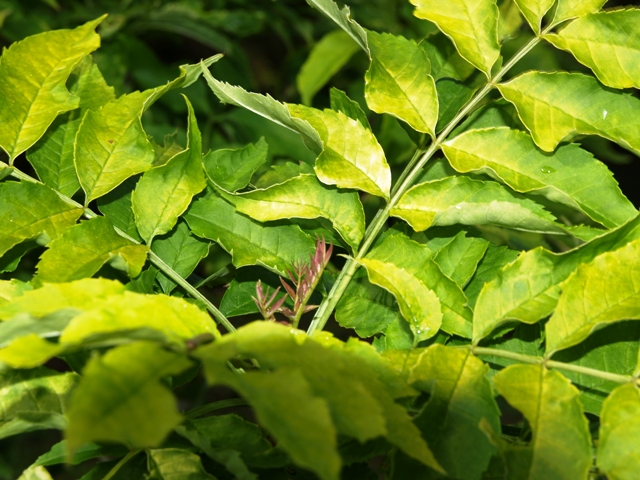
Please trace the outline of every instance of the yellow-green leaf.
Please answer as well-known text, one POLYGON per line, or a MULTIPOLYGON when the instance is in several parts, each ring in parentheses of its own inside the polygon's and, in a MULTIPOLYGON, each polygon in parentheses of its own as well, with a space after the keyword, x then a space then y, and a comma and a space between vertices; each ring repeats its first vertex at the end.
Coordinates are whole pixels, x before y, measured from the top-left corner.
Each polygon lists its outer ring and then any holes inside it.
POLYGON ((555 3, 555 0, 514 0, 516 4, 531 27, 536 34, 540 33, 542 19, 555 3))
POLYGON ((640 394, 636 386, 630 384, 618 387, 604 402, 600 420, 600 431, 597 455, 597 465, 601 473, 611 480, 635 480, 640 469, 640 394))
POLYGON ((52 478, 48 471, 42 466, 33 466, 25 470, 22 474, 18 480, 52 480, 52 478))
POLYGON ((575 20, 557 34, 547 34, 544 38, 558 48, 569 51, 582 63, 592 69, 600 81, 607 86, 615 88, 640 88, 640 39, 637 34, 637 29, 640 22, 640 9, 627 9, 598 13, 582 17, 575 20))
POLYGON ((640 100, 627 93, 618 93, 605 88, 593 77, 578 73, 566 73, 562 72, 546 73, 533 71, 519 76, 510 82, 498 85, 499 90, 506 99, 515 105, 522 121, 530 131, 535 142, 539 147, 548 152, 553 152, 561 141, 569 140, 579 134, 602 136, 640 154, 640 100))
POLYGON ((6 347, 0 349, 0 364, 4 364, 12 368, 33 368, 41 365, 64 350, 63 346, 47 341, 34 333, 15 339, 6 347))
POLYGON ((245 188, 251 181, 251 179, 256 170, 266 162, 268 158, 268 145, 262 137, 257 143, 251 144, 239 149, 221 149, 209 152, 203 159, 206 172, 211 181, 227 192, 234 193, 238 190, 245 188))
POLYGON ((148 451, 149 467, 150 473, 149 480, 217 480, 213 476, 207 473, 203 468, 200 457, 196 454, 184 449, 176 448, 166 448, 162 449, 153 449, 148 451))
POLYGON ((390 197, 391 179, 391 172, 383 150, 372 132, 357 121, 348 117, 342 113, 327 109, 323 111, 298 105, 287 105, 292 116, 305 121, 313 127, 321 139, 323 147, 322 152, 316 160, 315 169, 317 176, 323 183, 341 188, 349 188, 361 190, 386 199, 390 197))
POLYGON ((322 217, 331 221, 335 229, 355 252, 364 236, 365 224, 364 211, 357 192, 347 192, 320 184, 315 175, 309 174, 296 177, 281 184, 262 190, 254 190, 243 194, 229 195, 221 192, 222 196, 235 206, 237 211, 257 220, 263 222, 292 218, 303 218, 310 219, 322 217))
POLYGON ((57 30, 34 35, 14 44, 2 54, 0 66, 0 146, 8 153, 11 163, 20 154, 36 143, 59 114, 77 108, 79 104, 79 98, 69 93, 65 84, 74 67, 85 56, 100 46, 100 38, 94 31, 106 16, 87 23, 73 30, 57 30))
POLYGON ((184 97, 187 104, 189 115, 188 120, 187 149, 177 154, 164 165, 149 170, 145 173, 137 184, 132 196, 132 205, 139 233, 146 243, 150 245, 155 236, 169 232, 175 225, 179 216, 183 214, 191 202, 193 196, 201 192, 206 186, 206 182, 202 157, 202 139, 193 108, 187 97, 184 97))
POLYGON ((97 217, 65 230, 62 236, 52 242, 46 252, 42 255, 38 265, 37 282, 65 282, 90 277, 108 262, 115 268, 125 271, 129 276, 134 277, 139 275, 146 260, 148 247, 136 244, 116 233, 111 222, 106 217, 97 217))
POLYGON ((415 16, 435 23, 442 32, 452 39, 462 57, 490 77, 492 67, 500 57, 500 47, 498 41, 498 25, 499 11, 495 0, 450 0, 444 3, 438 0, 411 0, 412 5, 416 5, 415 16))
POLYGON ((582 16, 599 11, 608 0, 558 0, 558 4, 556 10, 552 23, 557 24, 568 19, 582 16))
POLYGON ((368 42, 371 54, 371 65, 365 77, 365 96, 369 108, 375 112, 390 114, 408 123, 414 130, 434 136, 438 115, 438 99, 435 82, 431 74, 431 64, 426 52, 413 41, 400 36, 368 32, 368 42))

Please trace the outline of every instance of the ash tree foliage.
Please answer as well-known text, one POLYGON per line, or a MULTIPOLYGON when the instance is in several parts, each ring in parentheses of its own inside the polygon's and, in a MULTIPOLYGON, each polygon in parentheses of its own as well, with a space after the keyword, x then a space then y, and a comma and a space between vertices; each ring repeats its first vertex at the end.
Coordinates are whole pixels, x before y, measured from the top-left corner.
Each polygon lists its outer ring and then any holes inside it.
POLYGON ((64 437, 25 471, 20 479, 50 479, 51 468, 62 463, 92 465, 82 479, 232 479, 345 478, 515 480, 637 479, 640 466, 640 294, 640 219, 607 167, 581 144, 588 135, 640 155, 640 102, 633 88, 640 88, 640 9, 602 10, 605 0, 411 0, 414 15, 430 33, 417 40, 365 28, 333 0, 306 0, 337 26, 312 49, 297 78, 303 104, 286 103, 219 80, 210 70, 221 54, 181 68, 176 78, 163 85, 117 96, 91 55, 100 47, 100 17, 80 26, 37 34, 12 44, 0 57, 0 146, 6 154, 0 168, 0 267, 7 279, 0 281, 0 439, 53 428, 64 437), (243 108, 300 137, 313 160, 271 163, 268 141, 203 151, 203 137, 192 102, 185 96, 188 130, 183 146, 157 144, 146 132, 142 118, 164 94, 205 81, 220 102, 243 108), (363 97, 355 100, 339 89, 330 90, 330 108, 313 108, 314 98, 354 54, 366 59, 363 97), (209 385, 232 390, 238 396, 184 408, 177 403, 176 390, 201 374, 209 385), (523 63, 538 60, 537 47, 565 50, 584 66, 582 73, 536 69, 512 76, 523 63), (383 148, 378 117, 404 127, 414 156, 397 159, 383 148), (201 282, 192 274, 213 248, 231 264, 201 282), (35 249, 42 253, 29 279, 14 275, 23 257, 35 249), (229 284, 219 304, 204 294, 206 283, 224 276, 229 284), (331 321, 353 331, 346 342, 323 330, 331 321), (515 53, 505 47, 518 32, 531 30, 515 53), (381 206, 375 215, 364 210, 371 203, 381 206))

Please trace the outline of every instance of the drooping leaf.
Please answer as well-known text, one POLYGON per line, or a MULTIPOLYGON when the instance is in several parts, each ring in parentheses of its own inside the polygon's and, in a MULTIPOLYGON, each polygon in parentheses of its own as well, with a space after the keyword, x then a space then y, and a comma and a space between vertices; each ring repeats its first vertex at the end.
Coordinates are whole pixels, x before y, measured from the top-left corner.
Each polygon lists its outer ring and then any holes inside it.
POLYGON ((116 281, 101 279, 85 279, 72 282, 59 284, 55 283, 46 284, 40 288, 34 289, 20 287, 20 294, 12 298, 6 303, 0 306, 0 319, 5 320, 19 314, 29 314, 35 317, 42 317, 59 310, 68 309, 84 310, 89 308, 95 303, 110 296, 122 293, 125 289, 123 285, 116 281))
POLYGON ((139 233, 146 243, 150 245, 155 237, 169 232, 175 225, 179 216, 183 214, 194 196, 202 191, 206 186, 206 182, 202 157, 202 139, 193 108, 187 97, 184 97, 189 111, 189 116, 187 136, 188 140, 186 149, 172 158, 164 165, 153 168, 145 173, 137 184, 132 196, 132 205, 139 233))
POLYGON ((636 386, 629 384, 618 387, 604 403, 600 421, 600 427, 599 444, 597 454, 597 464, 600 471, 612 480, 632 480, 637 474, 640 464, 640 452, 638 448, 640 436, 640 395, 636 386))
POLYGON ((114 226, 138 241, 143 242, 139 234, 136 226, 134 213, 132 207, 132 193, 139 177, 133 177, 126 180, 116 188, 100 198, 96 202, 99 211, 112 222, 114 226))
POLYGON ((437 80, 444 78, 449 78, 460 81, 464 81, 472 75, 475 71, 475 67, 461 57, 456 48, 449 38, 441 32, 439 32, 430 36, 421 42, 420 45, 426 52, 429 57, 431 65, 431 75, 437 80))
POLYGON ((250 182, 252 177, 256 170, 266 162, 268 151, 268 145, 262 137, 256 144, 250 144, 245 147, 238 149, 222 149, 210 152, 203 159, 206 172, 210 179, 219 187, 231 193, 233 193, 246 187, 250 182))
POLYGON ((526 323, 534 323, 550 315, 556 307, 560 292, 560 284, 564 281, 583 263, 588 263, 601 254, 614 251, 623 247, 628 243, 640 237, 639 219, 637 218, 627 224, 567 253, 555 254, 540 247, 522 254, 516 261, 507 265, 498 272, 496 277, 485 285, 479 295, 474 312, 474 339, 483 338, 500 325, 510 320, 516 320, 526 323))
POLYGON ((553 7, 555 0, 514 0, 516 4, 531 27, 536 35, 540 34, 541 26, 541 21, 548 11, 553 7))
POLYGON ((530 131, 535 142, 539 147, 548 152, 554 151, 560 142, 581 134, 602 136, 636 152, 640 152, 640 122, 635 120, 640 109, 640 101, 628 94, 616 92, 606 89, 594 78, 585 74, 556 72, 552 73, 530 72, 519 76, 509 82, 498 85, 499 90, 506 99, 515 105, 523 122, 530 131))
POLYGON ((478 264, 483 258, 489 246, 489 242, 480 238, 470 237, 466 237, 465 232, 459 232, 453 239, 438 251, 434 258, 444 275, 452 279, 462 288, 464 288, 476 271, 478 264))
POLYGON ((34 147, 27 152, 27 158, 34 167, 42 182, 67 196, 71 197, 80 187, 74 164, 74 152, 75 138, 82 119, 87 110, 101 107, 115 98, 113 87, 108 86, 98 68, 92 61, 89 55, 80 63, 77 78, 70 88, 71 94, 79 98, 78 108, 55 120, 49 129, 34 147))
POLYGON ((491 69, 500 56, 500 47, 498 41, 498 23, 499 11, 495 0, 452 0, 444 4, 435 0, 411 0, 412 5, 416 5, 415 16, 435 23, 442 32, 452 39, 462 57, 490 77, 491 69))
MULTIPOLYGON (((202 67, 203 74, 211 89, 221 102, 230 104, 242 107, 279 125, 300 134, 306 145, 317 153, 322 150, 323 145, 317 132, 309 123, 301 119, 293 117, 286 105, 274 99, 269 95, 265 96, 248 92, 241 88, 215 79, 207 69, 202 67)), ((332 3, 331 0, 326 0, 332 3)))
POLYGON ((302 98, 302 103, 311 107, 313 98, 318 91, 350 60, 352 56, 360 50, 360 46, 345 31, 337 30, 328 33, 314 46, 305 62, 302 66, 296 80, 298 90, 302 98))
POLYGON ((560 480, 572 480, 580 478, 587 478, 592 463, 591 442, 587 420, 584 416, 578 390, 565 378, 560 374, 546 369, 540 365, 512 365, 495 375, 494 382, 497 391, 513 407, 520 411, 527 420, 532 431, 532 438, 528 446, 511 445, 502 447, 502 457, 510 479, 542 480, 552 478, 560 480))
POLYGON ((333 0, 307 0, 307 3, 316 8, 342 28, 346 33, 350 35, 353 39, 364 51, 369 52, 369 48, 367 42, 367 33, 358 23, 351 19, 350 14, 350 8, 345 6, 341 10, 333 0))
POLYGON ((357 121, 350 118, 342 113, 327 109, 323 111, 297 105, 288 105, 289 110, 294 118, 298 118, 305 121, 315 129, 322 140, 323 148, 322 152, 316 160, 315 171, 318 177, 323 183, 337 186, 341 188, 351 188, 361 190, 388 199, 390 195, 391 181, 391 173, 382 148, 373 134, 357 121))
POLYGON ((422 231, 434 226, 446 226, 459 224, 468 225, 492 225, 534 232, 558 234, 567 232, 563 226, 555 222, 555 218, 540 205, 518 194, 513 193, 496 182, 476 180, 462 177, 452 177, 420 184, 407 191, 391 211, 391 215, 405 220, 417 231, 422 231))
POLYGON ((636 285, 634 280, 640 272, 640 240, 636 240, 615 251, 602 254, 590 262, 582 264, 561 286, 562 292, 554 313, 546 326, 547 354, 578 344, 594 332, 611 323, 628 319, 640 319, 640 285, 636 285))
POLYGON ((435 136, 435 128, 438 117, 438 98, 434 79, 430 76, 431 68, 429 59, 425 51, 413 41, 398 36, 368 32, 368 42, 371 54, 371 65, 365 77, 365 96, 369 108, 375 112, 389 114, 408 123, 414 130, 435 136))
POLYGON ((582 63, 592 69, 602 83, 613 88, 640 88, 640 39, 633 33, 640 19, 640 9, 628 9, 598 13, 578 18, 557 34, 547 34, 544 38, 558 48, 569 51, 582 63))
POLYGON ((27 370, 10 370, 0 375, 0 389, 2 393, 0 400, 0 438, 6 438, 13 435, 27 432, 53 428, 62 429, 67 425, 64 416, 67 410, 67 397, 69 393, 76 385, 79 377, 73 373, 59 373, 43 367, 27 370))
POLYGON ((119 332, 131 332, 142 329, 150 329, 161 333, 167 341, 180 344, 186 340, 204 334, 219 335, 215 324, 208 314, 192 304, 181 298, 162 295, 145 295, 126 291, 121 294, 108 297, 72 319, 61 335, 60 342, 64 344, 79 344, 96 336, 119 332))
POLYGON ((346 93, 336 88, 330 88, 330 97, 331 109, 344 113, 348 117, 358 121, 367 129, 371 130, 371 128, 366 114, 362 109, 359 103, 349 98, 346 93))
POLYGON ((152 449, 148 451, 149 465, 150 475, 148 480, 176 480, 180 479, 191 480, 215 480, 215 478, 204 470, 199 456, 187 450, 176 448, 165 448, 163 449, 152 449))
POLYGON ((568 19, 582 16, 599 11, 608 0, 558 0, 558 4, 556 10, 552 23, 557 24, 568 19))
POLYGON ((114 231, 112 223, 106 217, 96 217, 66 230, 61 237, 51 242, 48 249, 42 256, 38 265, 37 282, 67 282, 93 276, 107 261, 115 268, 125 271, 129 276, 134 277, 139 275, 146 260, 148 247, 136 244, 120 236, 114 231))
POLYGON ((296 225, 264 226, 235 211, 234 207, 210 189, 206 195, 196 200, 185 214, 185 218, 194 234, 217 242, 233 256, 233 265, 238 268, 247 265, 261 265, 283 275, 287 269, 291 269, 294 262, 308 259, 315 250, 315 242, 296 225))
POLYGON ((468 349, 458 349, 436 344, 420 354, 419 359, 411 367, 408 382, 415 387, 431 394, 430 400, 415 421, 433 451, 436 458, 451 478, 474 480, 479 478, 488 465, 490 459, 495 450, 484 433, 479 428, 480 421, 484 419, 498 432, 500 427, 500 412, 494 398, 491 386, 487 377, 489 367, 470 353, 468 349))
POLYGON ((154 343, 138 342, 113 349, 101 357, 93 357, 85 367, 82 379, 73 394, 67 416, 69 423, 66 433, 68 448, 71 453, 86 442, 97 441, 107 441, 123 443, 131 448, 156 447, 181 420, 174 397, 159 381, 166 376, 179 374, 192 364, 184 356, 164 350, 154 343))
POLYGON ((237 211, 261 222, 265 222, 293 218, 302 218, 311 219, 321 217, 331 221, 335 229, 355 252, 364 236, 365 226, 364 210, 357 193, 343 191, 320 184, 315 175, 309 174, 293 178, 280 185, 276 185, 264 190, 254 190, 246 193, 234 195, 220 194, 228 201, 234 205, 237 211))
MULTIPOLYGON (((174 229, 167 235, 157 238, 152 247, 153 252, 157 254, 160 258, 183 278, 188 278, 195 269, 202 259, 206 257, 209 251, 210 243, 202 239, 192 236, 187 224, 181 220, 174 229)), ((158 277, 158 281, 163 290, 167 295, 177 286, 173 281, 163 273, 159 272, 158 277)))
POLYGON ((27 239, 36 239, 42 244, 46 244, 57 238, 69 227, 75 224, 77 220, 83 213, 81 209, 66 203, 51 189, 41 184, 22 182, 2 182, 0 186, 0 223, 2 227, 0 234, 0 255, 4 254, 12 248, 27 239))
POLYGON ((464 173, 484 173, 508 185, 518 192, 542 195, 549 199, 581 210, 595 220, 610 228, 622 225, 637 215, 637 210, 633 205, 622 193, 608 168, 602 163, 594 159, 590 153, 574 145, 560 147, 553 155, 546 154, 537 149, 534 143, 526 133, 504 127, 469 131, 443 144, 443 151, 451 164, 457 171, 464 173))
POLYGON ((0 68, 0 141, 0 147, 6 151, 12 164, 16 157, 36 143, 59 114, 75 109, 79 106, 79 98, 68 91, 65 84, 74 67, 80 62, 83 57, 98 48, 100 44, 100 38, 94 31, 104 18, 104 16, 87 23, 73 30, 57 30, 34 35, 14 44, 3 53, 0 68))

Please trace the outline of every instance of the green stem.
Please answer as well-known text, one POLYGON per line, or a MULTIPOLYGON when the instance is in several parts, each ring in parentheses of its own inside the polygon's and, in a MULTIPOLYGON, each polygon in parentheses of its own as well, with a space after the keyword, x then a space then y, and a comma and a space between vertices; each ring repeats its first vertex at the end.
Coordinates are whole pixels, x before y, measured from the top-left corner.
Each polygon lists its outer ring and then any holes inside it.
MULTIPOLYGON (((153 251, 149 250, 148 254, 150 262, 157 267, 168 277, 183 288, 190 296, 198 300, 204 304, 206 308, 213 316, 229 333, 237 330, 229 321, 207 298, 173 269, 168 265, 156 254, 153 251)), ((57 195, 66 203, 77 208, 82 208, 84 213, 84 217, 89 219, 99 216, 90 209, 76 202, 67 196, 57 191, 57 195)), ((14 168, 11 174, 15 178, 33 183, 41 183, 36 179, 21 171, 14 168)), ((134 243, 139 244, 141 243, 120 229, 114 226, 114 230, 121 236, 134 243)), ((7 165, 1 161, 0 165, 7 165)))
MULTIPOLYGON (((380 210, 367 229, 363 242, 358 253, 355 258, 360 259, 365 256, 390 217, 390 212, 416 180, 422 169, 433 156, 441 147, 451 133, 466 116, 470 114, 501 80, 507 72, 541 41, 541 36, 549 32, 550 26, 539 36, 534 38, 518 52, 510 60, 462 109, 440 134, 427 150, 418 159, 419 151, 414 157, 399 179, 390 200, 384 208, 380 210)), ((343 269, 332 289, 324 300, 317 312, 308 330, 309 335, 317 329, 322 330, 357 270, 358 265, 353 259, 349 259, 343 269)))
POLYGON ((143 450, 132 450, 115 465, 103 478, 103 480, 109 480, 115 476, 118 472, 129 460, 142 451, 143 450))
POLYGON ((493 356, 513 360, 520 363, 539 365, 543 365, 547 368, 567 371, 600 379, 620 384, 635 383, 636 379, 629 375, 623 375, 610 373, 590 368, 557 361, 547 360, 542 357, 531 356, 497 349, 481 347, 472 347, 471 350, 474 355, 479 356, 493 356))
POLYGON ((247 406, 248 404, 245 399, 239 398, 234 399, 229 399, 211 403, 202 406, 197 408, 192 409, 185 414, 185 418, 190 419, 196 418, 205 414, 228 408, 240 406, 247 406))

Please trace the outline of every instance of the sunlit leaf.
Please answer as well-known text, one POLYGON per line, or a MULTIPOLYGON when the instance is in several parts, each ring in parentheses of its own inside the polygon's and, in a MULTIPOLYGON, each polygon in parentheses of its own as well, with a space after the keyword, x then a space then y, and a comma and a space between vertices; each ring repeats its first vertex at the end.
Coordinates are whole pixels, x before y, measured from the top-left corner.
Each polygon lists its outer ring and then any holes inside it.
POLYGON ((147 257, 148 247, 136 244, 117 234, 109 220, 103 217, 96 217, 66 230, 61 237, 51 242, 47 251, 42 255, 37 267, 38 271, 37 278, 38 282, 67 282, 93 276, 106 262, 133 277, 139 275, 147 257))
POLYGON ((539 34, 541 29, 541 21, 548 11, 553 7, 555 0, 514 0, 516 4, 531 27, 536 34, 539 34))
POLYGON ((315 171, 319 179, 324 183, 342 188, 351 188, 361 190, 386 199, 389 198, 391 185, 391 173, 382 148, 371 131, 367 129, 357 121, 350 118, 342 113, 327 109, 323 111, 297 105, 288 105, 289 110, 294 118, 298 118, 307 122, 315 129, 322 140, 323 148, 322 152, 316 160, 315 171))
POLYGON ((336 88, 330 88, 330 97, 331 109, 344 113, 348 117, 358 121, 367 129, 371 130, 371 128, 366 114, 362 109, 359 103, 349 98, 346 93, 336 88))
POLYGON ((33 368, 43 364, 63 351, 64 347, 46 340, 34 333, 31 333, 14 340, 7 346, 0 350, 0 364, 4 364, 12 368, 33 368))
POLYGON ((23 472, 21 476, 17 480, 54 480, 49 473, 44 467, 40 466, 32 466, 23 472))
POLYGON ((579 17, 599 11, 608 0, 558 0, 558 4, 556 10, 553 20, 554 25, 558 23, 571 18, 579 17))
POLYGON ((369 108, 375 112, 390 114, 408 123, 414 130, 435 136, 435 128, 438 117, 438 98, 434 79, 430 76, 431 68, 429 59, 425 51, 413 41, 398 36, 368 32, 368 41, 371 53, 371 65, 365 77, 365 96, 369 108))
POLYGON ((25 282, 23 282, 17 279, 13 279, 11 280, 4 280, 0 281, 0 307, 12 301, 17 297, 32 289, 31 285, 25 282))
POLYGON ((622 193, 608 168, 602 163, 594 159, 591 154, 575 145, 561 146, 552 156, 537 149, 530 137, 526 133, 504 127, 492 129, 471 130, 443 144, 443 151, 451 164, 457 171, 464 173, 485 173, 521 193, 533 193, 583 211, 593 219, 611 228, 624 224, 637 215, 637 210, 633 205, 622 193))
POLYGON ((444 4, 436 0, 411 0, 412 4, 416 6, 415 15, 419 18, 425 19, 435 23, 442 32, 452 39, 462 57, 484 73, 489 77, 493 66, 500 56, 500 47, 498 43, 498 21, 499 11, 495 0, 451 0, 444 4))
POLYGON ((262 137, 258 142, 239 149, 222 149, 209 152, 203 159, 205 168, 208 176, 216 185, 229 192, 234 193, 238 190, 245 188, 250 182, 253 175, 257 169, 267 161, 268 145, 262 137))
POLYGON ((636 152, 640 152, 640 121, 634 120, 640 110, 640 100, 626 93, 615 92, 605 88, 593 77, 578 73, 546 73, 533 71, 519 76, 509 82, 497 86, 504 97, 516 106, 520 117, 531 133, 534 140, 539 147, 548 152, 554 151, 559 143, 581 134, 602 136, 636 152))
POLYGON ((307 3, 316 8, 332 20, 353 38, 353 39, 362 49, 368 53, 369 49, 367 43, 367 35, 365 31, 358 23, 351 19, 350 14, 350 9, 346 6, 341 9, 338 6, 333 0, 307 0, 307 3))
POLYGON ((150 244, 156 235, 162 235, 170 231, 175 225, 179 216, 183 214, 191 202, 193 196, 201 192, 206 186, 202 155, 202 139, 193 108, 186 96, 185 98, 189 113, 187 137, 187 149, 176 155, 164 165, 153 168, 145 173, 137 184, 132 196, 132 205, 139 233, 146 243, 150 244))
POLYGON ((163 449, 152 449, 148 451, 150 473, 149 480, 176 480, 180 478, 191 480, 216 480, 213 476, 208 474, 203 467, 199 456, 187 450, 176 448, 165 448, 163 449))
POLYGON ((67 415, 69 423, 66 433, 69 451, 73 453, 76 448, 89 441, 107 441, 123 443, 131 448, 156 447, 183 418, 178 413, 176 400, 167 388, 160 383, 165 376, 179 374, 192 364, 184 356, 164 350, 159 346, 152 343, 139 342, 113 349, 102 356, 93 357, 85 367, 82 379, 73 394, 67 415))
POLYGON ((14 44, 3 53, 0 66, 0 146, 8 153, 11 163, 20 154, 36 143, 59 114, 79 107, 79 98, 68 91, 65 84, 75 65, 79 63, 83 57, 98 48, 100 44, 100 38, 94 31, 105 16, 87 23, 73 30, 57 30, 34 35, 14 44))

